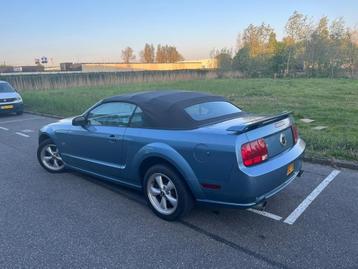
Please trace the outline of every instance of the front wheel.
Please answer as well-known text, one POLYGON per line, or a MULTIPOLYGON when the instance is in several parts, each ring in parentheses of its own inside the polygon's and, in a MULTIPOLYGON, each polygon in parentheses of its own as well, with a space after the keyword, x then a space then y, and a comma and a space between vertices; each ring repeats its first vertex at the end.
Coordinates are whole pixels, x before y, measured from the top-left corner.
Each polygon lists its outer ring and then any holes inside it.
POLYGON ((161 218, 166 220, 173 221, 189 213, 192 207, 194 202, 191 194, 182 178, 170 167, 162 165, 155 165, 148 170, 146 174, 143 187, 148 204, 154 213, 161 218))
POLYGON ((59 153, 59 151, 55 143, 53 143, 51 139, 47 139, 41 143, 38 148, 37 155, 38 160, 43 168, 52 173, 59 173, 64 171, 65 170, 65 166, 63 161, 59 153))

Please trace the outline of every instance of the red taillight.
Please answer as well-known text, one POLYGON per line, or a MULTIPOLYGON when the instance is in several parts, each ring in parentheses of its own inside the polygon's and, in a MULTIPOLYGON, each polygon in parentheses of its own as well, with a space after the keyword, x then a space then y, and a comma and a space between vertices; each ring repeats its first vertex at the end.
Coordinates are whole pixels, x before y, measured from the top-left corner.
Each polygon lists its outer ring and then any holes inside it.
POLYGON ((242 145, 241 149, 241 153, 244 165, 246 166, 250 166, 261 163, 261 162, 265 161, 268 157, 268 153, 267 146, 264 139, 262 138, 242 145))
POLYGON ((292 130, 294 139, 294 143, 296 144, 299 138, 298 129, 296 125, 292 125, 292 130))

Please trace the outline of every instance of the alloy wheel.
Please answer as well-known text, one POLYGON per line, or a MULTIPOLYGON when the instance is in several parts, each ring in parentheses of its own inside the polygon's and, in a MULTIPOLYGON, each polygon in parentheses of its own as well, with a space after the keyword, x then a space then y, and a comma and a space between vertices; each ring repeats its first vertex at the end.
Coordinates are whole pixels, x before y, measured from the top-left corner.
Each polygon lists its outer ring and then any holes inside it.
POLYGON ((160 173, 155 173, 150 176, 147 185, 147 193, 149 200, 151 204, 156 210, 162 214, 166 215, 170 215, 177 209, 178 203, 178 193, 176 189, 174 184, 170 178, 164 174, 160 173))
POLYGON ((44 166, 50 170, 55 171, 59 171, 63 169, 64 167, 64 163, 59 153, 57 146, 54 144, 47 144, 42 148, 41 153, 41 160, 44 166))

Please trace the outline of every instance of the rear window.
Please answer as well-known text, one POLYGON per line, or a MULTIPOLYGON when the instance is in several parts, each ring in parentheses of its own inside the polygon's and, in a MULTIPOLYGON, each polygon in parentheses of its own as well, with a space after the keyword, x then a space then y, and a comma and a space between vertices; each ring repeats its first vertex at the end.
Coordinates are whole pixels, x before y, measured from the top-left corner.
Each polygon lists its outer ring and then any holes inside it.
POLYGON ((0 83, 0 93, 14 92, 14 89, 7 83, 0 83))
POLYGON ((200 121, 211 119, 237 113, 242 111, 239 108, 228 102, 222 101, 214 101, 212 102, 207 102, 201 103, 194 105, 185 108, 186 113, 188 113, 193 120, 200 121))

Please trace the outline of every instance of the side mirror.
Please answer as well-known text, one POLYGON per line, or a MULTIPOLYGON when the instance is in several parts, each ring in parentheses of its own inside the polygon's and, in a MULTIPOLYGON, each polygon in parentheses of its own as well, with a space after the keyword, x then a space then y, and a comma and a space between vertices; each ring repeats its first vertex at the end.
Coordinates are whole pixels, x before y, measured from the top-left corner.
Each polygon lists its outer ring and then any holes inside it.
POLYGON ((73 117, 72 124, 74 126, 85 126, 88 122, 86 118, 82 116, 78 116, 74 118, 73 117))

